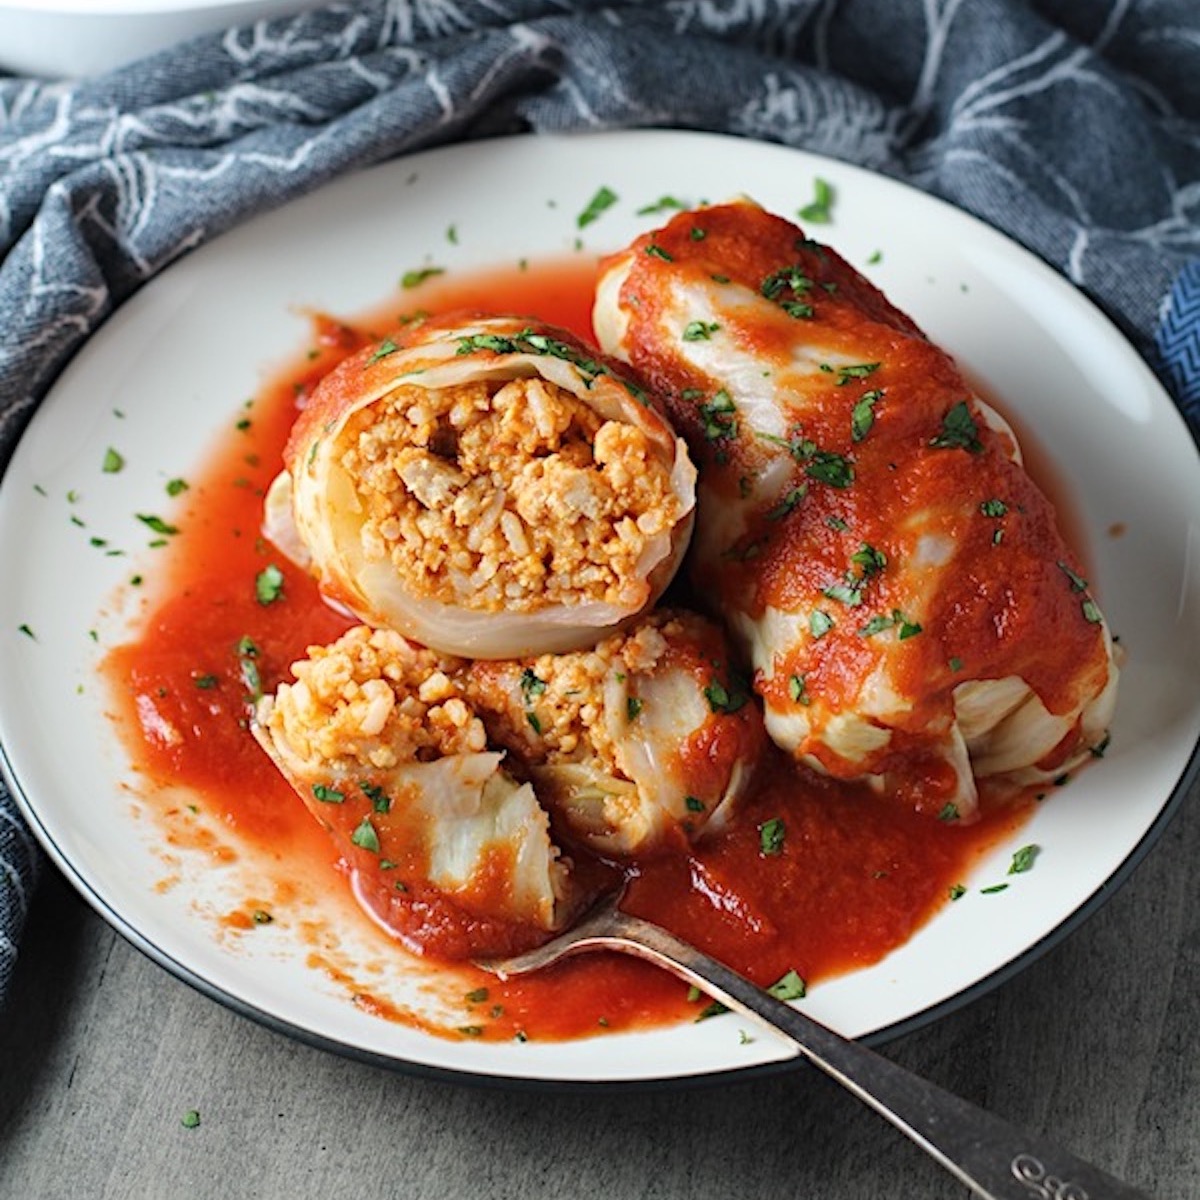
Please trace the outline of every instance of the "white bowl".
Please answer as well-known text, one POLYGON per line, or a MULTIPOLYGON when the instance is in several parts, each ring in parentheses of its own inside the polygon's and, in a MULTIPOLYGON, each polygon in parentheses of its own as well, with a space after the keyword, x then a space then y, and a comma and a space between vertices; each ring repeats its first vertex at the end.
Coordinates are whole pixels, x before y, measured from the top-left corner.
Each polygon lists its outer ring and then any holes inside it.
POLYGON ((317 6, 318 0, 179 0, 0 0, 0 71, 43 77, 72 77, 105 72, 192 37, 235 25, 317 6))

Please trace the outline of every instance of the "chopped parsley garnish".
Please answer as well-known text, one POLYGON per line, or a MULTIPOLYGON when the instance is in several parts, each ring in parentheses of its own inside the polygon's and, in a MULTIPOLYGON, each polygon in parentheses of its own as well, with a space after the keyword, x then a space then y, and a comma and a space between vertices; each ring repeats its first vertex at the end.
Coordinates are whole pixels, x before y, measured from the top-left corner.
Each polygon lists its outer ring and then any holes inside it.
POLYGON ((835 621, 830 615, 822 610, 813 610, 809 618, 809 629, 815 640, 822 637, 834 627, 835 621))
POLYGON ((210 673, 205 673, 193 676, 194 685, 199 689, 204 690, 210 690, 217 687, 219 681, 217 675, 210 673))
POLYGON ((519 681, 519 685, 522 696, 527 706, 532 703, 535 698, 544 694, 547 689, 547 683, 536 674, 532 668, 525 667, 522 671, 519 681))
POLYGON ((639 716, 643 708, 644 703, 640 698, 629 696, 626 701, 626 713, 627 719, 630 723, 639 716))
POLYGON ((728 391, 723 388, 717 391, 711 399, 700 405, 699 410, 703 423, 703 432, 707 441, 714 442, 735 438, 739 429, 735 405, 728 391))
POLYGON ((806 983, 796 970, 791 969, 767 989, 771 995, 780 1000, 787 1001, 804 998, 807 993, 806 983))
POLYGON ((957 805, 952 802, 947 802, 938 815, 938 819, 945 822, 951 822, 956 821, 960 818, 960 813, 957 805))
POLYGON ((763 855, 773 856, 781 853, 785 839, 786 831, 784 822, 781 818, 773 817, 759 825, 760 845, 760 850, 763 855))
POLYGON ((880 367, 880 362, 872 363, 848 364, 835 367, 827 363, 820 364, 820 370, 825 373, 837 375, 836 386, 843 387, 855 380, 866 378, 880 367))
POLYGON ((617 202, 619 196, 607 186, 601 186, 596 192, 586 206, 579 214, 576 219, 576 227, 581 230, 596 221, 600 216, 617 202))
POLYGON ((832 219, 832 206, 834 199, 834 190, 829 182, 820 177, 815 177, 813 187, 813 199, 797 211, 801 220, 815 224, 829 224, 832 219))
POLYGON ((354 845, 377 854, 380 850, 380 844, 377 832, 368 817, 364 817, 351 833, 351 841, 354 845))
POLYGON ((102 471, 105 473, 117 473, 121 471, 125 465, 125 460, 123 456, 113 448, 107 448, 102 461, 102 471))
POLYGON ((838 488, 848 488, 854 481, 854 468, 852 460, 836 453, 822 450, 810 439, 805 438, 798 429, 788 440, 772 434, 759 433, 758 438, 786 449, 796 462, 803 466, 806 474, 819 481, 838 488))
POLYGON ((1035 844, 1029 844, 1020 848, 1014 853, 1007 874, 1018 874, 1027 872, 1032 868, 1041 848, 1035 844))
POLYGON ((167 495, 173 498, 188 490, 189 484, 182 478, 173 478, 166 483, 165 488, 167 495))
POLYGON ((255 585, 255 591, 257 602, 261 605, 267 606, 279 599, 283 593, 284 577, 279 567, 274 564, 269 564, 256 576, 255 585))
POLYGON ((805 676, 797 674, 791 674, 788 679, 788 688, 789 696, 793 702, 808 706, 812 701, 808 694, 805 676))
POLYGON ((623 386, 639 402, 646 403, 645 393, 640 387, 601 361, 583 353, 574 345, 527 328, 511 336, 492 334, 479 334, 460 337, 456 353, 461 356, 484 350, 500 354, 527 353, 557 358, 574 366, 589 384, 602 375, 608 375, 623 386))
POLYGON ((687 811, 694 813, 704 812, 706 807, 703 801, 692 795, 687 795, 684 802, 687 811))
POLYGON ((777 521, 784 519, 801 503, 807 493, 807 485, 801 484, 790 489, 766 514, 768 520, 777 521))
POLYGON ((684 341, 693 341, 710 340, 712 335, 721 328, 718 322, 706 322, 699 320, 695 320, 688 323, 684 328, 682 336, 684 341))
POLYGON ((1065 562, 1060 560, 1057 564, 1067 577, 1070 582, 1072 590, 1076 592, 1082 592, 1086 591, 1089 585, 1087 580, 1083 578, 1077 573, 1065 562))
POLYGON ((704 689, 704 694, 712 711, 716 713, 732 714, 741 709, 749 699, 749 691, 745 684, 734 675, 731 675, 728 687, 719 680, 715 679, 704 689))
POLYGON ((325 784, 313 784, 312 793, 315 799, 323 803, 343 803, 345 798, 344 792, 325 784))
POLYGON ((873 617, 857 630, 860 637, 869 637, 892 628, 898 628, 898 640, 906 640, 922 632, 922 626, 918 623, 908 621, 899 609, 893 609, 890 615, 886 614, 879 614, 873 617))
POLYGON ((966 894, 967 888, 960 883, 956 883, 949 888, 949 897, 951 901, 956 901, 966 894))
POLYGON ((184 1113, 181 1119, 181 1124, 184 1128, 191 1129, 197 1128, 201 1123, 201 1118, 198 1110, 192 1109, 184 1113))
POLYGON ((479 987, 467 992, 464 998, 468 1004, 477 1004, 486 1002, 489 997, 489 989, 486 987, 479 987))
POLYGON ((671 195, 664 195, 654 202, 643 206, 636 210, 636 215, 642 216, 653 215, 669 211, 683 211, 687 206, 683 202, 671 195))
POLYGON ((646 256, 654 257, 666 262, 674 262, 673 256, 667 250, 655 243, 648 243, 645 249, 646 256))
POLYGON ((374 364, 383 358, 395 353, 398 351, 399 347, 392 339, 388 338, 381 342, 367 360, 368 365, 374 364))
POLYGON ((813 282, 800 265, 782 267, 765 277, 760 286, 760 292, 763 297, 776 303, 790 316, 796 319, 807 319, 813 317, 814 309, 809 302, 795 298, 807 294, 813 286, 813 282))
POLYGON ((977 426, 966 400, 962 400, 951 407, 943 418, 941 431, 930 440, 930 446, 941 449, 964 449, 971 453, 981 453, 983 449, 982 443, 979 439, 977 426))
POLYGON ((156 515, 137 513, 136 518, 154 532, 164 536, 176 535, 179 531, 177 526, 172 525, 156 515))
POLYGON ((1009 885, 1005 882, 980 889, 980 893, 985 895, 996 894, 1007 890, 1009 885))
POLYGON ((370 801, 375 812, 386 813, 390 811, 392 804, 390 796, 380 787, 367 781, 359 781, 360 788, 370 801))
POLYGON ((980 512, 984 515, 991 518, 1000 518, 1007 514, 1008 510, 1008 506, 1005 501, 997 498, 990 498, 981 502, 979 506, 980 512))
POLYGON ((434 266, 428 266, 411 270, 404 273, 401 279, 401 287, 407 290, 418 286, 429 279, 445 273, 445 268, 434 266))
POLYGON ((247 636, 243 636, 238 642, 236 651, 242 680, 249 692, 251 703, 257 703, 263 693, 260 673, 257 661, 259 650, 256 644, 247 636))
POLYGON ((851 414, 851 434, 853 442, 862 442, 873 427, 875 419, 874 406, 883 396, 883 392, 877 388, 863 394, 856 403, 851 414))

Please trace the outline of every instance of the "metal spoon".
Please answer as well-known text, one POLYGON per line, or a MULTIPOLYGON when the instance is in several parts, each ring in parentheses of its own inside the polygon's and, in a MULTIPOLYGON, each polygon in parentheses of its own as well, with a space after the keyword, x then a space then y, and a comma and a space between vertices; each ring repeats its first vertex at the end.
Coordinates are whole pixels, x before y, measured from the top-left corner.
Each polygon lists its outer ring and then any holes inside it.
POLYGON ((476 964, 502 978, 540 970, 573 953, 599 949, 615 950, 649 960, 699 988, 727 1006, 761 1022, 794 1045, 796 1053, 813 1063, 902 1131, 982 1200, 1149 1200, 1147 1194, 1125 1184, 1040 1137, 1030 1136, 1000 1119, 896 1065, 867 1048, 838 1035, 659 926, 619 910, 620 891, 601 901, 580 923, 542 947, 508 959, 480 961, 476 964))

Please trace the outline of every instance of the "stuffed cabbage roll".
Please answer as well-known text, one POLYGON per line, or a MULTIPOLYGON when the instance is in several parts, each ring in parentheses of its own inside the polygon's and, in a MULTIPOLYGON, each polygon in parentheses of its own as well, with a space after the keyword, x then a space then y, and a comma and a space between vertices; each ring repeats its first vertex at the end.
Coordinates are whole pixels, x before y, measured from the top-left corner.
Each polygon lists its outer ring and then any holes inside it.
POLYGON ((662 397, 700 467, 699 510, 691 576, 700 594, 713 599, 752 661, 770 736, 799 760, 836 777, 868 780, 943 818, 969 819, 977 809, 977 776, 1022 784, 1060 775, 1102 741, 1112 713, 1118 677, 1110 634, 1078 560, 1064 542, 1050 504, 1025 471, 1012 430, 970 387, 949 357, 837 254, 790 223, 744 201, 683 213, 607 262, 597 292, 593 322, 603 348, 632 364, 662 397))
POLYGON ((588 651, 503 662, 476 662, 468 667, 464 689, 486 725, 491 742, 507 749, 533 782, 538 795, 587 846, 604 855, 619 858, 645 854, 661 847, 685 845, 705 830, 723 827, 744 789, 765 742, 759 708, 731 665, 729 647, 721 627, 693 613, 662 609, 588 651))
POLYGON ((503 753, 489 748, 484 727, 453 677, 463 663, 412 645, 395 632, 356 626, 328 647, 315 647, 293 666, 294 680, 259 700, 253 733, 316 819, 335 837, 360 881, 386 876, 386 888, 400 887, 409 898, 430 886, 466 913, 545 931, 556 929, 567 915, 570 892, 569 870, 550 838, 548 820, 529 783, 516 781, 503 767, 503 753))
POLYGON ((267 495, 265 531, 279 547, 309 565, 327 596, 373 626, 387 627, 443 652, 496 659, 590 646, 650 607, 676 571, 692 529, 695 473, 685 448, 627 366, 608 360, 567 332, 509 316, 451 322, 430 322, 348 359, 323 380, 298 419, 284 453, 285 468, 267 495))

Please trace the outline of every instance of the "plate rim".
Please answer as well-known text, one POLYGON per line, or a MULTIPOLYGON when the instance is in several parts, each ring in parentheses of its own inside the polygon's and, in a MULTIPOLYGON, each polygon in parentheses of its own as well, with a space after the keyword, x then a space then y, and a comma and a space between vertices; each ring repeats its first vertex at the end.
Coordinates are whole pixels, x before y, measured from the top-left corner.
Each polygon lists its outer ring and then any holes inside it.
MULTIPOLYGON (((239 997, 177 959, 108 903, 57 843, 22 784, 6 745, 0 745, 0 772, 34 837, 53 863, 96 913, 139 952, 197 991, 243 1017, 304 1044, 387 1069, 460 1084, 540 1091, 629 1091, 699 1087, 791 1070, 804 1059, 793 1057, 729 1068, 701 1069, 698 1073, 654 1074, 633 1078, 556 1078, 467 1069, 424 1062, 371 1049, 304 1027, 239 997)), ((970 985, 914 1013, 862 1036, 859 1040, 872 1045, 882 1044, 939 1020, 1011 980, 1074 933, 1122 887, 1158 841, 1200 776, 1200 742, 1197 738, 1178 777, 1149 826, 1127 854, 1086 899, 1035 942, 970 985)), ((637 128, 548 135, 525 133, 487 140, 521 142, 627 138, 649 142, 660 138, 738 142, 830 165, 914 193, 924 203, 944 207, 1033 262, 1084 305, 1149 373, 1161 389, 1161 382, 1124 332, 1087 294, 1012 237, 970 213, 903 180, 800 147, 702 130, 637 128)), ((0 490, 16 454, 70 363, 124 306, 117 306, 46 383, 43 401, 32 413, 0 468, 0 490)), ((400 169, 426 157, 461 153, 473 144, 460 142, 418 151, 351 173, 354 177, 400 169)), ((1172 400, 1169 406, 1188 435, 1200 467, 1200 438, 1172 400)), ((191 259, 191 251, 168 265, 128 299, 191 259)), ((218 234, 197 249, 218 243, 225 234, 218 234)), ((255 217, 280 211, 286 204, 255 217)), ((351 176, 338 176, 331 185, 351 176)))

